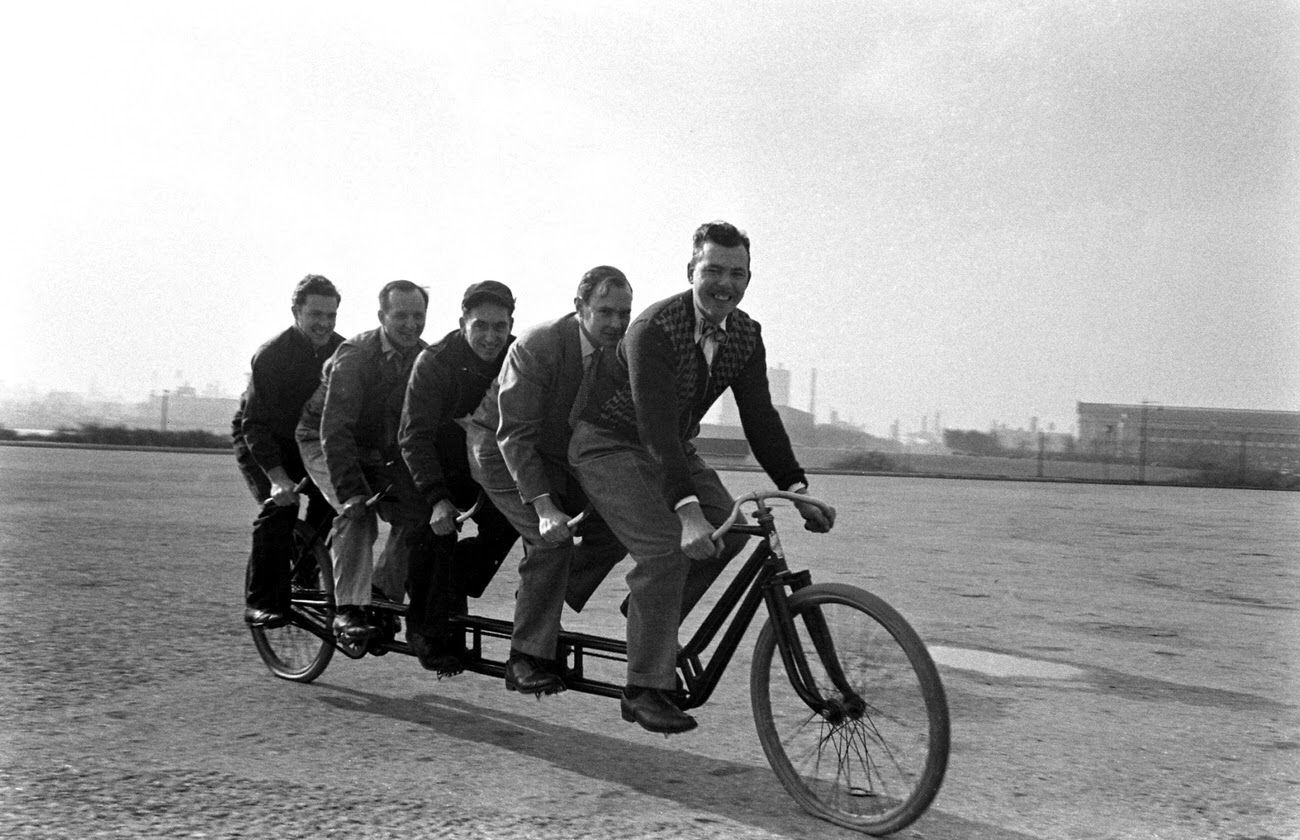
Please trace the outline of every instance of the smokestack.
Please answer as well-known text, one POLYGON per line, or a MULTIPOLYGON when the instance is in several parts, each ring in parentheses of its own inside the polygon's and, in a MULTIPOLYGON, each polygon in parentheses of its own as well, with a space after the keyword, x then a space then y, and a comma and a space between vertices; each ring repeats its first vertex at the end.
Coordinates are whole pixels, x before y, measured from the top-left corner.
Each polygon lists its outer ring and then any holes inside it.
POLYGON ((814 367, 811 371, 810 390, 809 412, 813 419, 814 424, 816 417, 816 389, 817 371, 814 367))

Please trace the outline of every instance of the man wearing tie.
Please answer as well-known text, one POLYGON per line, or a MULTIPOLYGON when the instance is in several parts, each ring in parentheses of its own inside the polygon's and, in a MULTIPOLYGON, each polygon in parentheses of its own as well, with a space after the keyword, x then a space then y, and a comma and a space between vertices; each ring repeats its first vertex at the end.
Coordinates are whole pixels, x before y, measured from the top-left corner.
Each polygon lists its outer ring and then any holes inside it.
POLYGON ((562 663, 555 660, 563 603, 579 612, 599 583, 627 553, 598 514, 580 525, 581 541, 576 545, 566 522, 584 509, 588 502, 568 463, 567 455, 575 414, 582 409, 602 355, 611 355, 627 328, 631 313, 632 289, 623 272, 609 265, 588 270, 579 282, 574 303, 576 311, 526 331, 510 348, 499 376, 487 392, 466 429, 471 475, 524 539, 526 552, 520 566, 510 654, 504 678, 508 689, 538 696, 564 690, 562 663))
MULTIPOLYGON (((623 718, 656 732, 683 732, 695 727, 697 721, 673 705, 678 625, 746 541, 745 535, 729 535, 721 546, 713 544, 712 532, 727 516, 734 501, 713 469, 704 464, 690 440, 698 434, 700 420, 725 389, 733 390, 747 439, 759 463, 779 488, 804 493, 808 484, 770 397, 765 352, 759 324, 737 307, 750 283, 750 239, 727 222, 710 222, 697 229, 687 270, 692 289, 649 306, 629 327, 618 355, 621 365, 605 359, 590 402, 574 428, 569 459, 588 497, 636 562, 628 577, 628 682, 621 701, 623 718)), ((812 505, 797 505, 808 529, 827 532, 834 521, 812 505)))

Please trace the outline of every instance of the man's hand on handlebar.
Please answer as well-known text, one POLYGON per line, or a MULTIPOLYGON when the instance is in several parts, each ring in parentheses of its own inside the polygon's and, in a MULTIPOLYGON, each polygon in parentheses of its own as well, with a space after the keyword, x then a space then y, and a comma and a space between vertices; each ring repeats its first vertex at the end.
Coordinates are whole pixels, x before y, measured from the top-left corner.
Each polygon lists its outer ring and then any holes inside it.
POLYGON ((543 540, 552 544, 560 544, 572 537, 572 530, 569 526, 569 517, 553 501, 549 495, 543 495, 532 501, 532 505, 539 521, 538 526, 540 535, 543 540))
MULTIPOLYGON (((825 533, 830 531, 834 524, 835 518, 835 509, 830 507, 825 510, 815 505, 806 503, 794 502, 795 507, 804 519, 804 526, 807 531, 818 533, 825 533)), ((806 494, 808 489, 804 488, 793 492, 806 494)))
POLYGON ((435 535, 444 536, 454 534, 457 530, 458 525, 457 518, 461 512, 450 499, 441 499, 434 506, 430 518, 430 525, 435 535))
POLYGON ((303 485, 295 486, 295 482, 291 479, 283 467, 276 467, 267 471, 267 476, 270 481, 271 494, 264 502, 269 503, 282 507, 297 505, 299 501, 298 492, 303 485))
POLYGON ((345 501, 340 510, 339 515, 355 520, 360 519, 364 516, 368 508, 368 498, 364 495, 358 495, 352 497, 345 501))
POLYGON ((691 560, 704 560, 716 556, 719 550, 719 543, 713 539, 714 528, 705 517, 698 502, 690 502, 680 507, 677 512, 682 525, 681 549, 691 560))

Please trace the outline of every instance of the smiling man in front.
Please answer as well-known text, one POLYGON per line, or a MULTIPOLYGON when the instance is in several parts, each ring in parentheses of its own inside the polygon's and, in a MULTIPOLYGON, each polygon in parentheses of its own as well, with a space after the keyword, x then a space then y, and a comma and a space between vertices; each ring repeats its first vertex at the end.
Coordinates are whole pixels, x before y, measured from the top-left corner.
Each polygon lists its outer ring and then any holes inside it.
MULTIPOLYGON (((770 395, 760 324, 737 308, 750 283, 750 238, 731 224, 721 221, 703 224, 694 234, 692 256, 687 267, 691 290, 651 305, 629 326, 616 364, 603 364, 592 398, 574 430, 569 459, 588 497, 636 563, 628 577, 628 683, 622 698, 622 717, 655 732, 684 732, 697 722, 671 702, 675 681, 678 625, 745 542, 745 535, 730 535, 721 546, 714 543, 711 532, 729 513, 733 500, 715 471, 699 457, 691 440, 698 434, 700 420, 725 389, 732 388, 747 438, 759 463, 779 489, 806 492, 807 482, 770 395)), ((834 521, 814 506, 797 505, 808 530, 828 531, 834 521)))

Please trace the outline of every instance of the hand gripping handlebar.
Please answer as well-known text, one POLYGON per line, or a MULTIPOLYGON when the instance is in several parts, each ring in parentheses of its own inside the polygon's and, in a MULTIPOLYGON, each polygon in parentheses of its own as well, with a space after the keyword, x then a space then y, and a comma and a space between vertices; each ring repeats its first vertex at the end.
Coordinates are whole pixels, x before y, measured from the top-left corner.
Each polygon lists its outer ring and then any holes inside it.
POLYGON ((747 503, 753 502, 761 508, 765 507, 764 502, 768 499, 783 499, 802 504, 809 504, 819 508, 828 517, 834 514, 832 506, 814 497, 788 491, 773 490, 749 492, 737 498, 728 516, 712 535, 713 540, 718 540, 727 533, 736 522, 740 515, 742 506, 747 503))

